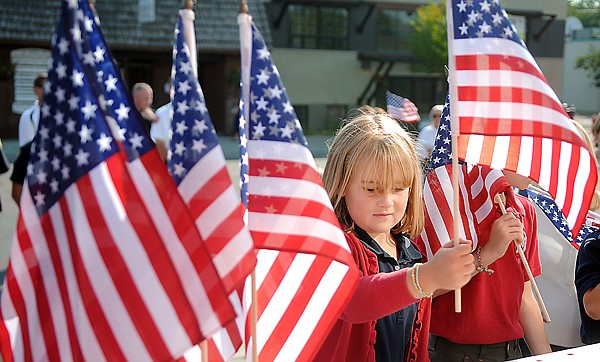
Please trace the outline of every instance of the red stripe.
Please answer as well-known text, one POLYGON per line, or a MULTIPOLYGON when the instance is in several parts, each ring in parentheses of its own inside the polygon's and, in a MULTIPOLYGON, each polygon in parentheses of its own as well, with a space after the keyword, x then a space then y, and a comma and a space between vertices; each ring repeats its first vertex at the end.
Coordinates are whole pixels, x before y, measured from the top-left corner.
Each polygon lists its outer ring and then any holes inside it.
POLYGON ((198 189, 194 195, 188 202, 188 206, 194 220, 196 220, 215 200, 218 197, 229 188, 232 186, 227 168, 223 167, 211 178, 204 183, 201 188, 198 189))
MULTIPOLYGON (((235 313, 228 299, 227 294, 221 281, 204 242, 201 238, 187 207, 177 190, 158 152, 148 152, 140 158, 154 185, 173 225, 181 243, 192 260, 210 301, 211 307, 221 324, 225 324, 235 318, 235 313), (165 187, 163 183, 169 181, 174 187, 165 187)), ((192 338, 192 341, 200 341, 201 339, 192 338)))
MULTIPOLYGON (((574 185, 577 174, 577 169, 579 166, 581 161, 580 156, 581 148, 573 148, 571 152, 571 157, 569 165, 569 169, 567 172, 567 181, 568 185, 574 185)), ((565 202, 561 209, 566 210, 571 210, 572 205, 573 201, 573 193, 567 192, 565 202)), ((581 222, 585 224, 585 219, 587 215, 587 209, 585 210, 582 209, 578 218, 579 220, 581 217, 581 222), (581 216, 585 211, 585 216, 581 216)), ((577 192, 582 192, 577 190, 573 190, 577 192)), ((572 235, 577 235, 576 233, 572 235)))
POLYGON ((476 71, 487 70, 503 70, 529 74, 542 80, 546 83, 548 83, 543 75, 534 65, 523 59, 518 57, 501 54, 471 54, 467 55, 455 55, 456 65, 456 70, 461 71, 478 70, 476 71))
MULTIPOLYGON (((21 290, 13 271, 12 260, 9 264, 5 277, 5 284, 4 288, 8 289, 10 294, 12 303, 14 307, 15 312, 19 319, 19 325, 23 347, 23 361, 33 361, 27 309, 25 307, 25 301, 21 290)), ((7 361, 12 361, 14 358, 10 342, 17 343, 20 341, 10 341, 7 335, 7 339, 3 339, 3 343, 0 344, 2 348, 4 360, 7 361)), ((22 224, 21 216, 19 216, 18 224, 22 224)))
POLYGON ((331 260, 322 258, 316 259, 311 264, 303 278, 301 284, 301 288, 294 292, 294 295, 281 318, 272 332, 269 339, 264 343, 270 348, 263 348, 260 354, 259 358, 268 361, 274 361, 282 347, 286 342, 301 316, 314 293, 327 269, 331 264, 331 260))
POLYGON ((534 180, 540 181, 541 173, 541 162, 537 161, 542 159, 542 139, 537 137, 533 137, 532 151, 530 171, 530 177, 534 180))
MULTIPOLYGON (((171 355, 160 334, 157 327, 153 322, 153 318, 142 297, 138 291, 139 287, 129 272, 129 268, 121 253, 105 220, 104 215, 96 199, 92 196, 95 192, 88 174, 78 180, 77 185, 80 195, 89 195, 82 199, 88 220, 93 220, 92 232, 95 240, 101 241, 101 245, 98 250, 122 302, 132 320, 138 334, 143 341, 150 355, 156 360, 168 359, 171 355)), ((163 266, 165 275, 169 273, 169 265, 152 260, 152 254, 161 254, 165 253, 155 241, 152 229, 143 208, 134 208, 130 205, 141 205, 141 201, 135 197, 137 193, 129 185, 126 177, 119 168, 122 164, 118 158, 112 157, 107 162, 117 189, 128 215, 137 215, 129 218, 143 244, 155 244, 156 251, 149 250, 148 255, 156 271, 160 270, 159 277, 163 275, 163 266), (111 161, 116 160, 120 162, 111 161)), ((175 278, 171 284, 178 284, 175 278)))
POLYGON ((522 88, 514 86, 458 86, 457 91, 459 101, 501 102, 518 103, 529 105, 534 105, 548 108, 561 113, 565 113, 565 117, 568 117, 561 104, 557 103, 554 98, 550 97, 547 93, 528 88, 522 88))
POLYGON ((249 164, 249 176, 265 176, 286 178, 312 182, 319 185, 322 185, 321 177, 313 167, 307 164, 299 162, 293 162, 282 160, 267 160, 255 158, 252 158, 249 164))
POLYGON ((251 234, 257 248, 265 249, 278 250, 290 252, 296 252, 300 249, 303 253, 310 254, 315 254, 329 257, 344 264, 349 265, 349 260, 351 260, 349 253, 345 250, 327 240, 321 238, 304 235, 296 235, 282 234, 274 232, 260 232, 251 230, 251 234))
POLYGON ((515 172, 518 168, 518 164, 520 156, 521 144, 522 138, 520 137, 510 136, 509 143, 508 154, 506 159, 505 168, 515 172))
POLYGON ((339 225, 337 218, 332 210, 328 208, 323 204, 329 200, 315 201, 311 199, 294 198, 251 194, 248 198, 249 211, 254 212, 270 214, 297 216, 316 218, 334 225, 339 225))
MULTIPOLYGON (((46 293, 47 290, 44 282, 44 278, 40 266, 40 260, 38 260, 32 244, 28 230, 25 232, 19 232, 18 239, 19 245, 32 282, 32 286, 36 300, 37 310, 40 326, 42 330, 46 352, 50 360, 60 360, 60 354, 58 348, 54 322, 46 293)), ((42 220, 47 217, 43 214, 42 220)))
POLYGON ((98 342, 104 354, 104 358, 108 360, 125 361, 126 359, 114 335, 102 308, 99 303, 99 297, 95 294, 88 276, 86 267, 83 262, 76 240, 72 222, 66 201, 63 197, 59 202, 60 207, 63 218, 66 236, 67 241, 78 286, 79 292, 91 326, 98 342))
MULTIPOLYGON (((551 195, 555 195, 558 188, 558 184, 559 178, 553 175, 558 175, 559 167, 559 162, 561 155, 561 142, 553 140, 552 143, 550 162, 550 175, 551 173, 550 182, 547 190, 551 195)), ((546 168, 548 165, 546 163, 546 168)))
POLYGON ((53 226, 50 222, 50 218, 43 218, 42 220, 41 227, 45 236, 49 253, 54 269, 65 315, 65 323, 67 326, 71 348, 72 357, 74 361, 78 361, 83 360, 82 352, 77 339, 77 332, 75 328, 75 323, 73 319, 72 309, 73 303, 70 297, 67 284, 65 277, 66 274, 63 267, 63 262, 60 253, 58 244, 55 237, 56 235, 53 226))
POLYGON ((542 121, 534 121, 525 119, 507 118, 479 117, 474 117, 464 116, 459 118, 459 129, 461 136, 464 134, 476 134, 490 136, 530 136, 534 137, 555 139, 565 141, 582 147, 586 147, 580 135, 565 128, 542 121))

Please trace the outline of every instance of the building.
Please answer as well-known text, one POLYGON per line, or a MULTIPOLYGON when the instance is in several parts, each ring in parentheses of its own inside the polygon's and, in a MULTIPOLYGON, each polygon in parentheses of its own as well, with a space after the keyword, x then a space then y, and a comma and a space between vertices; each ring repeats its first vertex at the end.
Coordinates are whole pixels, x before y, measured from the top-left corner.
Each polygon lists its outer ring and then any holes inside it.
MULTIPOLYGON (((158 107, 169 101, 168 84, 171 70, 174 30, 179 10, 183 5, 183 1, 163 0, 144 0, 132 1, 110 0, 96 0, 95 6, 107 42, 129 88, 137 82, 146 82, 155 89, 154 106, 158 107)), ((48 60, 50 56, 50 43, 59 14, 60 0, 38 0, 33 3, 16 0, 1 0, 0 5, 0 114, 4 115, 0 121, 0 138, 17 138, 19 115, 35 101, 32 85, 36 74, 47 69, 48 60)), ((239 103, 239 71, 240 65, 238 15, 239 0, 202 0, 195 5, 199 79, 215 126, 219 133, 234 133, 232 109, 239 103)), ((249 9, 257 26, 261 28, 263 36, 269 45, 271 40, 263 3, 250 1, 249 9)))
MULTIPOLYGON (((330 133, 351 108, 364 104, 385 107, 384 93, 386 89, 411 99, 425 116, 433 104, 443 103, 446 91, 445 80, 437 74, 416 72, 411 65, 419 61, 410 52, 408 41, 412 32, 411 23, 417 7, 432 2, 424 0, 248 0, 251 15, 270 48, 291 101, 306 132, 330 133)), ((129 86, 141 80, 151 84, 155 90, 155 107, 167 102, 166 85, 170 73, 173 30, 181 2, 165 0, 141 0, 135 1, 97 0, 95 5, 108 43, 129 86)), ((59 5, 58 0, 41 0, 32 8, 31 3, 14 0, 2 0, 0 6, 0 113, 8 116, 0 120, 0 137, 14 138, 19 115, 33 99, 31 84, 36 72, 45 68, 59 5), (10 64, 16 64, 15 74, 10 74, 10 64)), ((195 6, 199 69, 199 77, 215 127, 220 134, 233 134, 235 130, 235 110, 239 96, 239 47, 237 19, 239 0, 201 0, 195 6)), ((552 87, 560 95, 563 87, 563 36, 567 5, 565 0, 503 0, 502 4, 510 14, 552 87)))

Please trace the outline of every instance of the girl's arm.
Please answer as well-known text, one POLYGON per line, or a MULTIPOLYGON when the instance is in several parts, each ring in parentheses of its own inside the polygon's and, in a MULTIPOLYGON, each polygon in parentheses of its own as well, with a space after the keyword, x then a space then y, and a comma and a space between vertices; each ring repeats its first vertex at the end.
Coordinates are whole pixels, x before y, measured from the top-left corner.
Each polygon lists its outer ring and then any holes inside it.
POLYGON ((530 350, 533 355, 537 355, 552 352, 545 330, 541 314, 537 303, 532 292, 531 285, 531 281, 526 281, 524 284, 524 288, 520 312, 520 323, 524 331, 525 339, 530 350))

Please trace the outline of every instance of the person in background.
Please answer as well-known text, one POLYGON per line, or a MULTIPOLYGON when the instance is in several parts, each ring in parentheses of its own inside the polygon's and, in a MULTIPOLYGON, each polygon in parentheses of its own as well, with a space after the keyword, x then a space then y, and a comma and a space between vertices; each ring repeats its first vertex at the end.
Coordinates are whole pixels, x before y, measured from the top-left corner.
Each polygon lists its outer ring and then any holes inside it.
POLYGON ((410 240, 421 232, 424 222, 421 171, 412 139, 397 121, 382 110, 364 106, 355 111, 341 126, 331 144, 322 176, 323 183, 345 235, 361 276, 354 294, 326 338, 315 359, 319 361, 427 361, 427 342, 431 296, 437 290, 460 288, 469 278, 474 269, 470 242, 463 241, 459 246, 442 248, 432 259, 422 265, 424 257, 410 240))
POLYGON ((580 336, 582 342, 586 344, 591 344, 600 343, 600 287, 597 286, 600 284, 600 231, 595 231, 589 235, 582 243, 578 252, 575 273, 575 285, 577 292, 577 296, 581 321, 580 336))
POLYGON ((443 105, 434 105, 431 109, 429 113, 429 118, 431 123, 422 129, 419 133, 417 140, 416 148, 419 160, 423 166, 427 164, 432 151, 436 134, 440 123, 442 111, 444 107, 443 105))
POLYGON ((169 157, 169 151, 172 132, 171 124, 173 117, 173 110, 172 103, 169 102, 157 109, 155 113, 158 119, 159 120, 151 124, 150 135, 155 143, 158 150, 163 160, 167 161, 169 157))
POLYGON ((144 120, 146 121, 145 126, 149 134, 151 126, 154 122, 158 121, 158 119, 151 107, 153 100, 153 91, 151 86, 146 83, 141 82, 135 84, 132 89, 132 97, 136 108, 139 112, 144 120))
POLYGON ((14 201, 19 205, 23 186, 26 175, 26 170, 29 159, 31 146, 33 139, 37 132, 40 118, 41 106, 43 102, 44 86, 48 76, 46 72, 38 74, 34 80, 33 84, 33 88, 36 99, 35 103, 20 116, 18 137, 20 150, 14 162, 13 171, 10 178, 12 182, 12 191, 11 195, 14 201))

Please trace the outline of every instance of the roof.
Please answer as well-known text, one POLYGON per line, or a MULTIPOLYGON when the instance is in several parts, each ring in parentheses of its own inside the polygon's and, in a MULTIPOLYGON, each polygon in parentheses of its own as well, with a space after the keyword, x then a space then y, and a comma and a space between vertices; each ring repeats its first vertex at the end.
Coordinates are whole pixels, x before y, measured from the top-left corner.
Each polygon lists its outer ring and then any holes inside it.
MULTIPOLYGON (((167 0, 155 0, 155 22, 138 23, 138 0, 96 0, 95 4, 105 38, 111 48, 128 49, 163 50, 172 48, 173 34, 178 14, 178 9, 182 8, 183 1, 167 0)), ((0 42, 49 43, 54 32, 61 2, 57 0, 1 0, 0 8, 0 42)), ((194 5, 197 46, 199 50, 228 51, 239 49, 239 28, 237 22, 239 7, 239 0, 201 0, 194 5)), ((267 44, 271 44, 270 30, 263 0, 249 1, 249 12, 267 44)), ((148 0, 140 2, 148 3, 148 0)))

